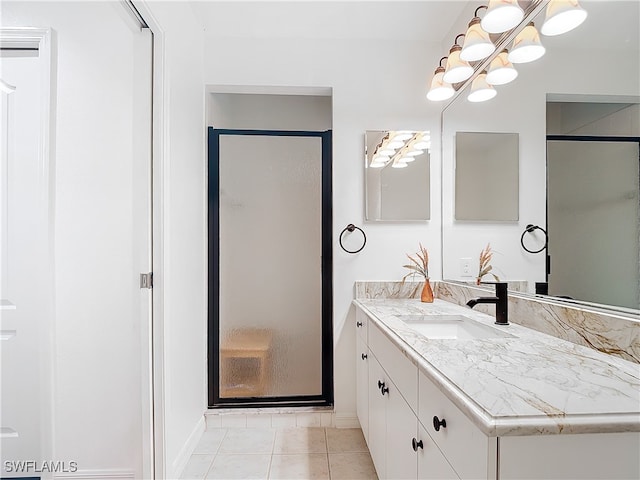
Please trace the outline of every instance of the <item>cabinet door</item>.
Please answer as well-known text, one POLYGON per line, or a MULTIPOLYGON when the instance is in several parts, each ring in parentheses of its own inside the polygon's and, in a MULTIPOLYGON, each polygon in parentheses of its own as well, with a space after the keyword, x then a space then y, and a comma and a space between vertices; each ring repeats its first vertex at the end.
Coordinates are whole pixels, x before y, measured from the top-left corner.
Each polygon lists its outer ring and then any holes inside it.
POLYGON ((417 478, 421 480, 458 480, 459 478, 451 466, 447 461, 442 453, 431 438, 422 425, 418 423, 418 440, 422 442, 422 447, 418 449, 417 453, 418 459, 418 464, 417 466, 418 474, 417 478))
POLYGON ((386 478, 399 480, 410 479, 415 480, 417 476, 417 458, 412 446, 412 440, 417 436, 417 418, 398 390, 394 383, 389 382, 389 391, 385 394, 387 398, 387 434, 386 439, 388 456, 386 462, 386 478))
POLYGON ((368 373, 369 353, 367 346, 361 338, 357 335, 356 342, 356 372, 357 406, 357 414, 365 440, 369 443, 368 432, 368 420, 369 410, 368 397, 369 377, 368 373))
POLYGON ((381 394, 381 390, 378 386, 378 382, 389 382, 382 368, 373 355, 370 355, 367 362, 369 367, 368 384, 368 405, 369 409, 368 422, 368 444, 371 456, 379 478, 381 480, 387 478, 386 473, 386 411, 387 397, 381 394))

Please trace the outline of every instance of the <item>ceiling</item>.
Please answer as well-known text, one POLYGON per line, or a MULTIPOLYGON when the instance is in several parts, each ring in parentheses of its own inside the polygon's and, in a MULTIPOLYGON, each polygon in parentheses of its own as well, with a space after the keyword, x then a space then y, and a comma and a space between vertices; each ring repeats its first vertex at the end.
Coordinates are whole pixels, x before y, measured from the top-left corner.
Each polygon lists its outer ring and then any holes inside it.
MULTIPOLYGON (((486 0, 469 1, 465 0, 421 0, 407 1, 385 0, 357 0, 345 1, 323 0, 303 0, 293 1, 261 0, 247 1, 191 0, 190 3, 196 16, 208 33, 224 38, 343 39, 367 39, 413 41, 443 45, 444 56, 456 33, 463 33, 475 7, 488 4, 486 0)), ((622 45, 624 49, 636 50, 640 49, 639 33, 640 0, 581 0, 581 4, 590 13, 586 23, 569 35, 557 37, 562 40, 560 48, 573 48, 578 45, 584 48, 607 49, 622 45)), ((542 22, 543 12, 537 22, 542 22)), ((558 39, 551 39, 551 43, 556 43, 558 39)))
POLYGON ((207 0, 191 2, 194 11, 206 30, 218 37, 237 38, 248 37, 252 38, 333 39, 391 39, 440 44, 455 22, 470 2, 463 0, 433 1, 340 1, 325 0, 305 1, 228 1, 207 0))

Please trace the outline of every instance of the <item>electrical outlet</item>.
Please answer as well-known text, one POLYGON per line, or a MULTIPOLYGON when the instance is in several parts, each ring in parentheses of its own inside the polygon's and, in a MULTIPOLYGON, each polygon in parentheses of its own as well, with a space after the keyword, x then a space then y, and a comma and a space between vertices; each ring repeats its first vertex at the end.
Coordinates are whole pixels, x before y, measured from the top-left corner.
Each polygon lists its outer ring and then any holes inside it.
POLYGON ((460 273, 461 277, 472 277, 471 265, 472 259, 470 258, 460 258, 460 273))

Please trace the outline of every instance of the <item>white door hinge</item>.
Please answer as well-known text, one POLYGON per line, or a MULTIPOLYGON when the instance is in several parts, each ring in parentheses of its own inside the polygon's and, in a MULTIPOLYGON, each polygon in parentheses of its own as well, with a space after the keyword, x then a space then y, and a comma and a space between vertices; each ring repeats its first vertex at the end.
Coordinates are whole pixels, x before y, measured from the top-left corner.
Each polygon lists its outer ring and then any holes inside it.
POLYGON ((140 276, 140 288, 143 289, 151 289, 153 286, 153 274, 154 273, 151 272, 147 273, 141 273, 140 276))

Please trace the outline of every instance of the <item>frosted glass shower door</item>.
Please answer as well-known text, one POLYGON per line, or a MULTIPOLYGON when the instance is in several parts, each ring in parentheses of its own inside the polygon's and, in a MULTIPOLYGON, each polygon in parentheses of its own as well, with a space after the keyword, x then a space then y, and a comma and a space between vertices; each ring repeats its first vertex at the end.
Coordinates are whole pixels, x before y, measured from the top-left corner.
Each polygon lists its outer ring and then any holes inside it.
POLYGON ((216 134, 218 156, 210 167, 217 172, 217 185, 209 185, 218 204, 210 207, 217 211, 217 245, 209 250, 217 259, 217 286, 211 277, 210 307, 217 318, 212 324, 215 344, 213 353, 217 362, 214 389, 218 403, 235 399, 263 402, 321 400, 325 392, 326 380, 323 376, 327 329, 323 318, 330 314, 330 305, 323 304, 323 284, 327 285, 327 271, 323 277, 323 249, 327 244, 323 237, 323 136, 288 135, 286 131, 243 134, 235 130, 232 134, 216 134))

